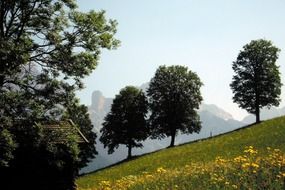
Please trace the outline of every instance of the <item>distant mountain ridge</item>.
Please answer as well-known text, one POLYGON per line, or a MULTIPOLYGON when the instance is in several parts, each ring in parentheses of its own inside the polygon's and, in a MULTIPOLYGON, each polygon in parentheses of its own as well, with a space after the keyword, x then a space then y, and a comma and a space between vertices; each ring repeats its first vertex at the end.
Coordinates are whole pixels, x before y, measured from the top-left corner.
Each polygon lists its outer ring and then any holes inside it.
MULTIPOLYGON (((84 168, 81 172, 88 172, 93 171, 100 168, 105 167, 121 160, 125 159, 127 151, 126 146, 120 146, 113 154, 109 155, 107 153, 107 149, 104 148, 103 144, 98 140, 100 136, 100 130, 105 117, 110 110, 113 99, 104 97, 104 95, 99 91, 97 90, 92 93, 92 102, 89 109, 90 118, 94 126, 94 131, 96 131, 98 137, 97 139, 96 148, 99 154, 95 159, 95 160, 90 163, 88 167, 84 168)), ((202 104, 198 111, 202 122, 202 128, 199 134, 194 133, 190 135, 178 135, 175 144, 179 144, 224 133, 238 128, 244 125, 244 123, 234 120, 231 114, 225 111, 217 106, 213 104, 202 104)), ((153 151, 167 147, 169 144, 169 137, 161 140, 154 140, 148 139, 143 143, 144 147, 141 149, 134 149, 132 154, 141 154, 153 151)), ((145 90, 149 86, 146 82, 141 89, 145 90)))
POLYGON ((229 120, 232 119, 233 121, 233 116, 229 113, 225 111, 217 106, 213 104, 202 104, 200 107, 199 111, 201 112, 206 111, 207 111, 225 120, 229 120))

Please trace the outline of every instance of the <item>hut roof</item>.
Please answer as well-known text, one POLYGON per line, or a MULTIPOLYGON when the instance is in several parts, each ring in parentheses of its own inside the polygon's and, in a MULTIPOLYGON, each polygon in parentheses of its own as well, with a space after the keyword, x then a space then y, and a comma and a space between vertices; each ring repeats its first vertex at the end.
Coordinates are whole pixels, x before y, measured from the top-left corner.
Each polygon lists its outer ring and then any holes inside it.
POLYGON ((37 124, 36 122, 36 125, 41 125, 43 128, 45 134, 50 135, 54 135, 59 134, 61 135, 56 137, 58 138, 53 138, 56 144, 57 143, 61 143, 65 142, 70 135, 75 135, 76 139, 78 143, 89 143, 88 139, 85 137, 78 127, 74 124, 72 120, 64 120, 66 121, 61 121, 57 123, 51 124, 37 124))

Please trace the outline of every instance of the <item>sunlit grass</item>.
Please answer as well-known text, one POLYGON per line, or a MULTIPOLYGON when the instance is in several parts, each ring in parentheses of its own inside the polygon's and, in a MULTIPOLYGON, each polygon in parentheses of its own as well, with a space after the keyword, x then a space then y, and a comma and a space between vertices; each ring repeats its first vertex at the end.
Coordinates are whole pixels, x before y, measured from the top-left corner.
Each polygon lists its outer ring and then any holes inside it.
MULTIPOLYGON (((81 177, 77 181, 80 190, 91 189, 95 189, 101 186, 107 189, 109 184, 110 188, 124 189, 121 186, 117 188, 116 185, 127 183, 129 186, 131 183, 130 189, 166 189, 171 186, 171 189, 203 189, 200 181, 191 173, 191 175, 186 175, 185 171, 200 171, 198 178, 204 177, 205 181, 214 179, 210 174, 216 167, 222 165, 215 165, 216 161, 220 158, 231 164, 226 167, 221 169, 227 171, 238 167, 232 163, 240 157, 245 146, 254 146, 256 148, 251 150, 258 150, 258 156, 259 160, 269 160, 267 147, 272 147, 275 149, 279 149, 282 154, 285 152, 285 117, 281 117, 272 120, 266 121, 254 126, 222 136, 173 148, 160 151, 153 154, 150 154, 114 167, 81 177), (108 183, 105 187, 103 183, 108 183)), ((228 186, 220 186, 226 189, 239 187, 234 181, 223 181, 223 184, 228 186)), ((211 183, 206 184, 212 184, 211 188, 219 189, 220 182, 215 185, 211 183)), ((243 152, 246 154, 250 154, 250 152, 243 152)), ((280 176, 284 175, 281 172, 280 176)), ((253 167, 256 165, 249 165, 253 167)), ((252 149, 246 149, 249 151, 252 149)))
POLYGON ((284 189, 285 185, 285 154, 278 149, 273 149, 268 147, 268 154, 266 155, 260 156, 257 150, 250 146, 248 146, 241 155, 231 159, 225 159, 221 157, 218 157, 213 161, 206 164, 200 163, 194 163, 190 165, 186 165, 178 169, 167 169, 160 167, 151 173, 145 172, 139 175, 130 175, 114 181, 110 181, 106 180, 99 183, 98 187, 89 188, 95 190, 125 190, 130 189, 130 190, 159 189, 207 189, 239 189, 284 189))

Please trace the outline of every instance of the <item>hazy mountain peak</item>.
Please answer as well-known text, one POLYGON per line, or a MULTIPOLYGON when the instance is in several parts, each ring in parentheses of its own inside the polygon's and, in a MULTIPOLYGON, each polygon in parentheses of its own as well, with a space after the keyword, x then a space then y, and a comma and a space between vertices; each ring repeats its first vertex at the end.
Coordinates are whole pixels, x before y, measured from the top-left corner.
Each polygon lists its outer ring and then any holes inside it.
POLYGON ((92 94, 92 102, 91 107, 93 110, 100 111, 103 109, 105 101, 105 97, 103 95, 101 91, 96 90, 96 92, 95 90, 92 94))
POLYGON ((221 108, 220 108, 217 106, 213 104, 201 104, 199 111, 201 112, 203 111, 207 111, 216 116, 225 120, 233 119, 232 115, 229 113, 225 111, 221 108))

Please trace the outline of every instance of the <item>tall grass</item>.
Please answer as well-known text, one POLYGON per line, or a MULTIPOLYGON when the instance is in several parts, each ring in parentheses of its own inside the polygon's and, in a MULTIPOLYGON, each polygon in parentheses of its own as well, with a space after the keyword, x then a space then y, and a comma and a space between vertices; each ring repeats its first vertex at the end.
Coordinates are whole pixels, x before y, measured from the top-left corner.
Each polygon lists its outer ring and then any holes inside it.
MULTIPOLYGON (((200 171, 196 167, 207 168, 212 168, 216 165, 213 164, 218 156, 222 156, 226 160, 232 160, 238 157, 243 150, 245 146, 254 146, 258 151, 258 158, 267 160, 268 152, 267 147, 272 147, 281 151, 279 152, 285 152, 285 117, 281 117, 275 119, 269 120, 242 130, 236 131, 229 134, 194 143, 185 144, 185 145, 159 151, 155 153, 140 157, 134 160, 97 172, 82 177, 77 180, 80 189, 95 189, 104 183, 108 183, 113 184, 120 180, 127 178, 132 178, 128 182, 137 180, 134 179, 140 179, 140 176, 149 176, 155 174, 158 181, 144 181, 139 184, 133 185, 134 189, 153 188, 146 186, 154 183, 156 189, 166 189, 162 187, 169 187, 182 189, 186 189, 188 183, 193 185, 197 190, 202 184, 197 180, 195 180, 187 175, 170 176, 170 178, 157 178, 157 172, 159 167, 163 172, 165 169, 167 175, 171 173, 177 174, 175 171, 186 171, 185 166, 191 166, 189 170, 195 170, 200 171)), ((210 179, 209 171, 204 174, 210 179)), ((226 168, 224 169, 228 171, 230 169, 226 168)), ((233 182, 228 181, 230 185, 233 182)), ((230 187, 234 188, 235 186, 230 187)))
POLYGON ((232 159, 225 159, 221 157, 218 157, 213 161, 206 164, 200 163, 194 163, 190 165, 186 165, 178 169, 165 169, 162 167, 157 168, 153 173, 145 172, 139 175, 130 175, 114 181, 101 181, 98 187, 88 188, 91 190, 125 190, 166 189, 188 190, 191 189, 250 189, 255 190, 264 189, 281 190, 285 188, 285 154, 278 149, 273 149, 268 146, 268 154, 260 156, 257 149, 249 145, 242 154, 232 159))

